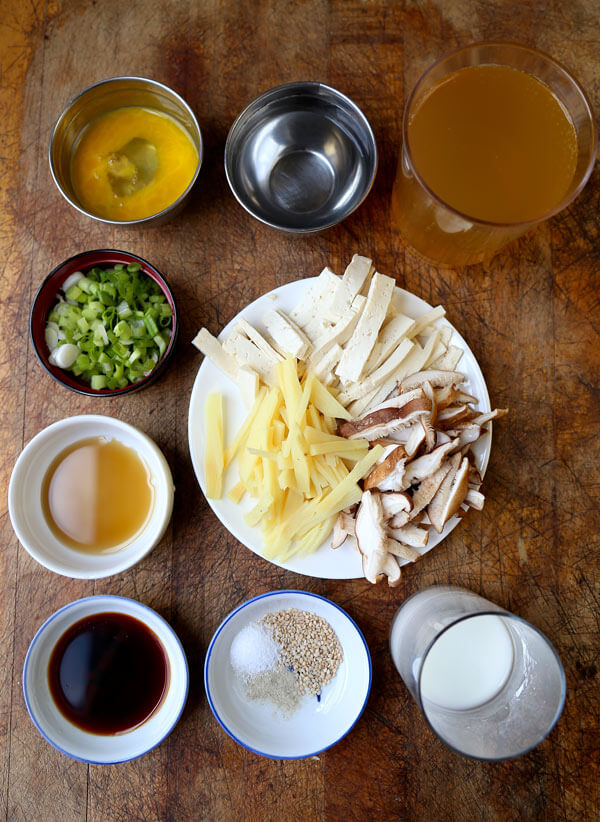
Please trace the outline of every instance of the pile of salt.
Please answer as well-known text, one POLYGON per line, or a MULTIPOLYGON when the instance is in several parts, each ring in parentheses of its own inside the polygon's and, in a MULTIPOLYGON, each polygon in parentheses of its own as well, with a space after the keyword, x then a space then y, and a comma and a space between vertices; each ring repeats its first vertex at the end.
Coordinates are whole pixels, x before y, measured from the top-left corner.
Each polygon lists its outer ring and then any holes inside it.
POLYGON ((256 623, 249 623, 235 636, 230 649, 230 662, 235 671, 243 677, 249 677, 265 671, 275 669, 280 659, 279 647, 266 630, 260 625, 256 623))

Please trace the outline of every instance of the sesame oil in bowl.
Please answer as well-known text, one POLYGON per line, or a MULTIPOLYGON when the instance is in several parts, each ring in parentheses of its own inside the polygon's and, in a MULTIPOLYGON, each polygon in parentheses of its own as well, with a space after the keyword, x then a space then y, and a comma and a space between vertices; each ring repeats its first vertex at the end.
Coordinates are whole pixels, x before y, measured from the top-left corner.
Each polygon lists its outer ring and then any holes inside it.
POLYGON ((98 436, 78 441, 70 445, 57 455, 46 471, 42 485, 42 509, 48 524, 55 536, 75 550, 93 553, 118 550, 131 542, 145 527, 152 513, 155 492, 148 467, 134 449, 114 439, 98 436))

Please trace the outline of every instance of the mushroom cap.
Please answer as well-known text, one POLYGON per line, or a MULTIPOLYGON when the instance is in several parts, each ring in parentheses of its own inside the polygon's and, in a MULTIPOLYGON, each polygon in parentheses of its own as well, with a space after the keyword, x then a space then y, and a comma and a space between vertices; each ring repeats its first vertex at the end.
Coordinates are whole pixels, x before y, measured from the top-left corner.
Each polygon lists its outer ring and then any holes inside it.
POLYGON ((449 453, 453 451, 457 444, 457 440, 452 440, 439 446, 432 451, 412 461, 406 465, 403 478, 403 490, 409 487, 416 482, 431 476, 439 469, 449 453))
POLYGON ((422 387, 426 397, 431 401, 431 409, 429 413, 421 415, 419 419, 421 425, 425 433, 426 446, 428 451, 432 450, 435 446, 436 434, 434 426, 437 415, 437 406, 434 389, 429 381, 425 381, 422 387))
POLYGON ((381 504, 377 495, 368 490, 363 493, 357 512, 355 522, 355 535, 359 550, 363 556, 363 570, 366 578, 374 584, 384 568, 387 554, 386 539, 381 504))
POLYGON ((463 419, 470 417, 472 413, 472 411, 468 405, 464 404, 460 405, 452 405, 440 410, 438 415, 437 424, 439 428, 444 429, 452 428, 454 424, 463 419))
POLYGON ((388 396, 385 400, 369 410, 370 413, 389 408, 400 408, 416 399, 420 399, 425 395, 421 387, 418 387, 414 389, 396 393, 392 396, 388 396))
POLYGON ((405 448, 401 445, 394 446, 381 463, 373 467, 373 468, 364 480, 364 489, 369 490, 375 488, 388 477, 394 476, 399 488, 401 484, 406 456, 405 448))
POLYGON ((471 507, 477 510, 483 510, 485 498, 483 494, 474 488, 469 487, 465 498, 465 502, 471 507))
POLYGON ((412 508, 413 503, 411 497, 404 492, 385 492, 380 494, 380 500, 384 516, 390 517, 402 512, 409 512, 412 508))
POLYGON ((410 523, 398 528, 388 528, 388 535, 402 544, 410 546, 414 548, 423 548, 427 545, 429 537, 429 531, 410 523))
POLYGON ((398 513, 393 515, 388 521, 388 528, 400 528, 407 524, 410 520, 410 513, 407 511, 402 511, 398 513))
POLYGON ((431 402, 420 389, 396 397, 374 408, 364 417, 344 422, 339 425, 337 431, 338 435, 351 439, 360 438, 372 440, 388 436, 391 432, 408 426, 422 414, 431 410, 431 402))
POLYGON ((458 510, 465 498, 468 490, 469 474, 469 460, 465 457, 461 459, 460 453, 451 457, 451 468, 428 506, 428 513, 432 524, 438 533, 441 533, 445 524, 458 510))
POLYGON ((412 426, 412 430, 405 444, 405 449, 408 456, 413 457, 425 439, 427 434, 425 426, 421 425, 419 421, 418 423, 412 426))
POLYGON ((397 587, 401 578, 401 570, 395 556, 388 552, 382 574, 387 576, 388 583, 389 587, 397 587))
POLYGON ((469 423, 463 428, 457 430, 458 438, 458 448, 459 450, 467 446, 470 446, 479 439, 484 432, 480 426, 474 423, 469 423))
POLYGON ((421 555, 415 549, 400 542, 392 538, 388 538, 387 543, 387 548, 389 553, 406 560, 413 562, 419 559, 421 555))
POLYGON ((500 418, 508 414, 508 409, 494 409, 494 410, 480 414, 474 417, 473 422, 481 426, 485 425, 485 424, 491 420, 500 418))
POLYGON ((475 405, 479 402, 477 398, 465 392, 459 387, 453 384, 449 384, 435 390, 436 404, 439 410, 455 404, 471 404, 475 405))
POLYGON ((403 379, 401 383, 401 391, 404 392, 422 386, 425 382, 429 382, 434 388, 439 388, 450 385, 459 385, 466 380, 466 376, 460 372, 440 370, 426 370, 411 375, 403 379))
POLYGON ((355 524, 354 517, 344 511, 341 511, 336 519, 334 526, 331 543, 331 549, 338 549, 346 540, 348 536, 353 536, 355 531, 355 524))
POLYGON ((450 462, 446 460, 435 473, 426 478, 420 483, 419 488, 412 494, 413 508, 411 514, 411 520, 424 509, 431 501, 437 492, 441 484, 451 468, 450 462))

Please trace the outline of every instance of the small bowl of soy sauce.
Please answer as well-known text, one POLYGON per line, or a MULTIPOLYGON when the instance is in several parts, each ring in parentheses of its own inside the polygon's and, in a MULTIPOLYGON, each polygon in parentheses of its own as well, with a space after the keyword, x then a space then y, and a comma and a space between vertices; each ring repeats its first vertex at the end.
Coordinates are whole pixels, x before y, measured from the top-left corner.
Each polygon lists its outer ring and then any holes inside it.
POLYGON ((185 652, 175 632, 159 614, 136 600, 116 596, 91 596, 69 603, 46 620, 33 639, 26 656, 23 673, 23 688, 26 705, 34 725, 45 740, 62 753, 74 759, 92 764, 114 764, 134 759, 148 752, 168 736, 180 718, 188 693, 189 673, 185 652))

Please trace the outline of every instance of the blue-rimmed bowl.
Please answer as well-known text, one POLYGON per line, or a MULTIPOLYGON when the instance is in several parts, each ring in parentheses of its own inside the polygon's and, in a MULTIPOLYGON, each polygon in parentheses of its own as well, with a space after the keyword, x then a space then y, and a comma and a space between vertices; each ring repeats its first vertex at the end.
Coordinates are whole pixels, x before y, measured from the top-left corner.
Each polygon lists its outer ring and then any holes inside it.
POLYGON ((175 632, 163 618, 147 606, 128 598, 98 595, 76 600, 57 611, 40 627, 31 643, 25 659, 23 674, 23 687, 26 706, 33 722, 42 737, 60 752, 74 759, 93 764, 113 764, 134 759, 148 752, 169 735, 179 719, 187 698, 189 682, 189 672, 184 650, 175 632), (58 709, 51 696, 48 679, 48 666, 51 654, 61 636, 74 624, 85 618, 100 613, 122 613, 137 619, 153 631, 161 644, 168 660, 169 680, 167 690, 159 706, 144 723, 127 732, 108 735, 95 734, 82 730, 70 722, 58 709))
POLYGON ((360 629, 345 611, 329 600, 312 593, 294 590, 269 592, 250 599, 231 612, 223 621, 212 638, 207 652, 204 669, 205 688, 210 706, 219 724, 236 742, 256 754, 277 759, 298 759, 316 755, 339 742, 353 727, 363 712, 371 687, 372 669, 369 651, 360 629), (343 660, 334 679, 323 689, 320 698, 304 696, 298 709, 290 716, 284 716, 273 704, 247 700, 243 686, 230 663, 230 651, 233 640, 244 627, 269 613, 291 608, 313 612, 327 621, 336 633, 342 647, 343 660))

